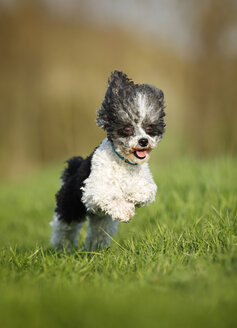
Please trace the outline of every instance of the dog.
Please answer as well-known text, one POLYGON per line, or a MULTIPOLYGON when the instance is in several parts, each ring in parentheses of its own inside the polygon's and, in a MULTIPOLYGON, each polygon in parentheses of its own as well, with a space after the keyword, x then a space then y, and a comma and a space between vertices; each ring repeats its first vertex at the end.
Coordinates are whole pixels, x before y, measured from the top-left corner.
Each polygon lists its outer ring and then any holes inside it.
POLYGON ((85 243, 86 250, 91 251, 100 250, 109 246, 111 237, 117 232, 119 222, 129 222, 135 213, 135 207, 145 206, 154 201, 157 189, 148 166, 148 162, 151 152, 161 140, 165 131, 164 113, 164 95, 163 91, 149 84, 136 84, 121 71, 113 71, 108 81, 108 87, 101 107, 97 112, 96 124, 107 132, 107 136, 88 158, 84 159, 80 157, 74 157, 68 160, 68 167, 63 171, 61 179, 62 185, 56 196, 56 203, 55 214, 51 225, 53 229, 51 239, 52 246, 58 249, 64 248, 69 249, 77 247, 77 239, 78 233, 86 219, 89 219, 88 233, 85 243))

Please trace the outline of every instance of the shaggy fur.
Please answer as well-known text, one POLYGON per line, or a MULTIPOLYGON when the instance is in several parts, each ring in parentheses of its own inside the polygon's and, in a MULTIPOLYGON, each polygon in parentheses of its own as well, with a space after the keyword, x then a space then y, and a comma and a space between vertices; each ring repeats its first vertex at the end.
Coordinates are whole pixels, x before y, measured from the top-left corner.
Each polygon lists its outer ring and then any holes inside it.
POLYGON ((56 196, 57 204, 55 210, 55 215, 51 225, 53 229, 51 240, 53 246, 59 248, 65 247, 69 248, 77 246, 77 234, 86 218, 89 218, 89 228, 86 243, 87 250, 101 249, 109 245, 110 238, 117 230, 117 222, 129 222, 135 213, 135 207, 147 205, 154 201, 157 188, 154 182, 147 163, 151 152, 163 136, 165 127, 164 118, 164 95, 161 90, 147 84, 135 84, 122 72, 114 71, 111 75, 108 88, 103 103, 97 114, 97 124, 107 132, 107 137, 92 154, 84 160, 80 157, 74 157, 68 161, 68 166, 62 174, 62 186, 56 196))

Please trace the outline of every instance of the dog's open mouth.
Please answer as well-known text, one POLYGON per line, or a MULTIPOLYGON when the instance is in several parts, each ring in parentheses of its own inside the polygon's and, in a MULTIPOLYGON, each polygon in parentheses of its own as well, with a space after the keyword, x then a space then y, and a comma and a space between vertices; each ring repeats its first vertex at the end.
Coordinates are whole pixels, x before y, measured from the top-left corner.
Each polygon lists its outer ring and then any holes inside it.
POLYGON ((134 151, 134 155, 139 159, 145 159, 147 154, 147 151, 150 149, 135 149, 134 151))

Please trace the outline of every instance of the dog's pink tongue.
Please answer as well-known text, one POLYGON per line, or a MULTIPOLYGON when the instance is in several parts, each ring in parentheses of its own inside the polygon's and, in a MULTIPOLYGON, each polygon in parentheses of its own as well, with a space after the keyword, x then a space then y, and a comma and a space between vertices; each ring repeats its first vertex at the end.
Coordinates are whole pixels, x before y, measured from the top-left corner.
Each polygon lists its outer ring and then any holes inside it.
POLYGON ((137 150, 136 153, 138 157, 143 158, 146 156, 146 150, 137 150))

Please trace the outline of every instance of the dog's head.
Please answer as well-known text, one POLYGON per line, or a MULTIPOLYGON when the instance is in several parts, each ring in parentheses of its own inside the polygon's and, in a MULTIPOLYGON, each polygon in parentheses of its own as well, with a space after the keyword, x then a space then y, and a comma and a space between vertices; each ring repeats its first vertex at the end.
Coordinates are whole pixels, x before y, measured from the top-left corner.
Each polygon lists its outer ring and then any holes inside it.
POLYGON ((136 84, 123 73, 115 70, 111 75, 105 97, 101 107, 97 113, 97 125, 103 128, 107 133, 108 139, 112 142, 115 149, 119 154, 129 161, 133 163, 141 164, 148 161, 151 150, 155 148, 157 144, 162 138, 165 130, 164 114, 164 95, 162 90, 148 84, 136 84))

